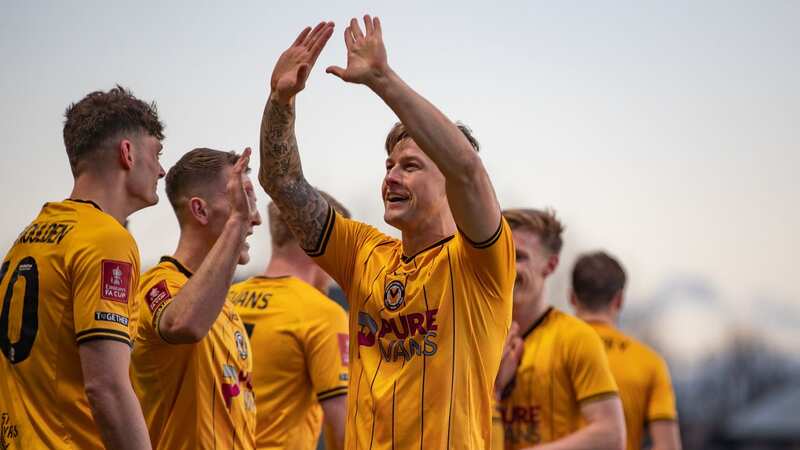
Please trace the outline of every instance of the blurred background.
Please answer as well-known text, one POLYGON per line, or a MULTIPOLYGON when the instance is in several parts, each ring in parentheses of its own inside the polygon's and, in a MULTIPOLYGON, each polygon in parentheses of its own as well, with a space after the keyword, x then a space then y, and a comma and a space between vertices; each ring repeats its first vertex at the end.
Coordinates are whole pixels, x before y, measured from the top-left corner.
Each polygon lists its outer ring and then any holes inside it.
MULTIPOLYGON (((64 108, 90 91, 124 85, 142 99, 155 100, 166 126, 165 169, 191 148, 257 149, 259 125, 273 63, 304 26, 332 19, 338 26, 298 101, 297 131, 306 177, 348 205, 355 217, 396 235, 383 222, 379 188, 383 172, 383 138, 396 119, 377 97, 362 86, 348 85, 324 72, 325 66, 346 64, 342 32, 349 18, 367 13, 381 16, 390 64, 410 84, 450 116, 473 127, 502 206, 553 207, 567 226, 561 266, 549 282, 548 299, 567 311, 568 274, 578 253, 603 248, 621 259, 630 279, 622 328, 660 350, 669 362, 676 387, 685 449, 800 449, 800 276, 798 272, 800 169, 800 1, 557 2, 355 2, 269 1, 236 2, 141 2, 111 5, 107 2, 3 2, 0 18, 0 133, 3 143, 0 249, 3 253, 45 202, 68 197, 72 181, 61 137, 64 108)), ((131 216, 130 228, 139 245, 144 269, 175 249, 179 229, 160 185, 161 203, 131 216)), ((270 252, 266 226, 251 238, 253 260, 236 274, 240 279, 263 270, 270 252)), ((269 199, 260 192, 261 209, 269 199)))

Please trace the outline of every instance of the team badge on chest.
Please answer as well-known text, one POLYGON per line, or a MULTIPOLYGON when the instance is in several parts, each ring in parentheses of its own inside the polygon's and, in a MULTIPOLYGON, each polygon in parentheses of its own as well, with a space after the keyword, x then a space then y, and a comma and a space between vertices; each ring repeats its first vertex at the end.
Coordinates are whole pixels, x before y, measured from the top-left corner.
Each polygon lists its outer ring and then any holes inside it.
POLYGON ((248 356, 247 344, 245 340, 244 336, 241 332, 237 330, 234 334, 235 341, 237 350, 241 359, 245 360, 248 356))
POLYGON ((402 282, 398 280, 394 280, 385 286, 384 301, 385 307, 390 311, 396 311, 404 304, 405 296, 405 288, 402 282))

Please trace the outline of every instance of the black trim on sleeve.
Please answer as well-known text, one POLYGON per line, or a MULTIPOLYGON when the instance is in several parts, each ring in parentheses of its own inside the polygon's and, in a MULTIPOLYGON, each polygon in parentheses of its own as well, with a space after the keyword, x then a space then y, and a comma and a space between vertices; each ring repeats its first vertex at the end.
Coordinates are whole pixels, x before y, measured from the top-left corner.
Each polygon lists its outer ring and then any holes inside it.
POLYGON ((317 400, 322 401, 347 394, 347 387, 345 386, 335 388, 331 389, 321 392, 317 394, 317 400))
POLYGON ((131 339, 128 333, 123 331, 113 329, 99 328, 90 328, 92 329, 87 329, 75 334, 76 339, 80 339, 82 337, 90 334, 99 333, 105 333, 117 335, 125 338, 129 340, 131 339))
POLYGON ((336 217, 336 213, 332 206, 329 205, 329 209, 325 224, 316 246, 312 249, 302 249, 311 257, 318 257, 324 255, 331 234, 333 229, 336 217))
POLYGON ((162 256, 158 262, 167 262, 173 264, 177 269, 179 271, 188 278, 192 277, 193 273, 175 258, 168 256, 162 256))
POLYGON ((110 340, 120 342, 125 344, 132 348, 133 348, 133 344, 131 341, 116 337, 104 335, 93 335, 77 340, 78 346, 88 342, 98 340, 110 340))
POLYGON ((485 240, 477 243, 473 241, 459 228, 459 231, 466 241, 471 244, 474 248, 481 249, 487 248, 491 246, 498 241, 502 233, 503 227, 503 222, 504 220, 501 216, 501 219, 497 229, 492 235, 492 236, 485 240))

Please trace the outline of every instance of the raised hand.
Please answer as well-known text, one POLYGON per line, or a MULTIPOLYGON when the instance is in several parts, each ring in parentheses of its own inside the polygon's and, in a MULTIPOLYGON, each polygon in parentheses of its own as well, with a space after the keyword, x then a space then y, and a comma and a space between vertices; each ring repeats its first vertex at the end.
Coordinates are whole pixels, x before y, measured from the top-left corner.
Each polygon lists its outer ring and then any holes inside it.
POLYGON ((250 185, 248 189, 249 182, 245 183, 248 166, 251 153, 251 148, 247 147, 234 165, 227 183, 226 188, 231 208, 230 214, 230 218, 236 220, 249 223, 257 212, 254 194, 250 185))
POLYGON ((310 26, 304 29, 288 49, 281 54, 273 70, 271 78, 271 90, 276 99, 283 103, 287 103, 299 92, 304 88, 310 72, 319 55, 332 34, 334 26, 333 22, 321 22, 312 30, 310 26))
POLYGON ((522 356, 524 345, 523 341, 519 334, 519 328, 516 322, 513 321, 504 345, 501 362, 495 382, 495 397, 499 400, 503 392, 514 377, 522 356))
POLYGON ((347 67, 329 66, 326 71, 348 82, 363 84, 369 86, 386 75, 389 71, 386 52, 382 37, 382 31, 379 18, 364 15, 364 22, 366 34, 363 33, 356 19, 351 19, 350 24, 344 31, 344 38, 347 50, 347 67))

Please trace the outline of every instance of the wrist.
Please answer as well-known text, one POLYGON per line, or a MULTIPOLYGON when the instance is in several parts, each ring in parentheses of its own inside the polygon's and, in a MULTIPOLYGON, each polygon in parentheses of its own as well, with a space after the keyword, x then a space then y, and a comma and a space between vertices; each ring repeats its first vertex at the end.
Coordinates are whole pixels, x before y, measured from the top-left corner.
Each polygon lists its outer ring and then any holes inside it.
POLYGON ((393 86, 397 84, 400 79, 394 71, 390 67, 386 66, 384 70, 376 71, 373 76, 366 85, 379 96, 383 97, 390 91, 393 86))
POLYGON ((281 93, 273 89, 270 93, 268 100, 270 102, 274 102, 284 106, 289 106, 293 105, 294 101, 295 94, 289 94, 281 93))

